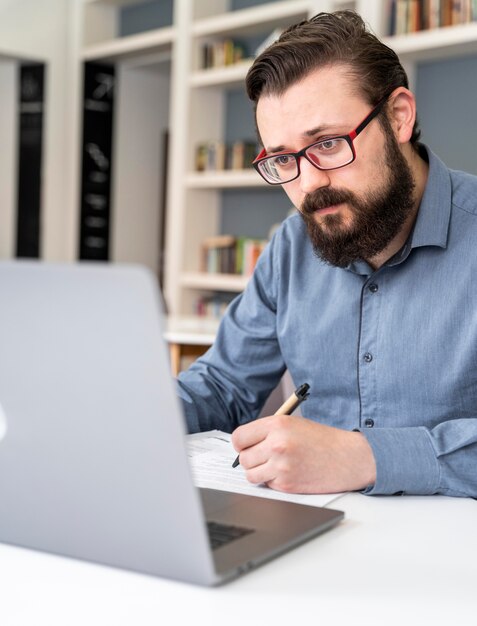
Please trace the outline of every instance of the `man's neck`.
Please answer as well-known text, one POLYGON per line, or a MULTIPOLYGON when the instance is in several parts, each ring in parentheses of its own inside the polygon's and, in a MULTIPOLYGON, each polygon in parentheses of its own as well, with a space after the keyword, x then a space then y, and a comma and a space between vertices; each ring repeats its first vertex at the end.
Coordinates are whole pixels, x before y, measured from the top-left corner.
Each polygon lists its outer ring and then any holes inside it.
POLYGON ((414 204, 409 216, 396 236, 383 251, 371 258, 366 260, 375 271, 381 267, 403 247, 407 240, 415 222, 419 209, 420 204, 427 181, 429 166, 419 155, 415 149, 408 143, 403 150, 405 156, 413 175, 415 184, 414 199, 414 204))

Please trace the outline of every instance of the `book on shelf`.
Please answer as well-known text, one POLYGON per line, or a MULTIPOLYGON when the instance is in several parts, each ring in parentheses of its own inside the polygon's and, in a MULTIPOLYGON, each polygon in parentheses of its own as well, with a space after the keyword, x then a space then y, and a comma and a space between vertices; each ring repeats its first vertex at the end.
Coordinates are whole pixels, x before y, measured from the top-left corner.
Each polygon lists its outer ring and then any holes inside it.
POLYGON ((236 273, 246 276, 250 276, 254 270, 259 257, 269 240, 265 239, 256 239, 245 237, 239 237, 237 242, 236 263, 236 273))
POLYGON ((477 0, 390 0, 389 7, 389 35, 396 35, 408 34, 422 30, 431 30, 437 28, 470 23, 477 20, 477 0))
POLYGON ((235 170, 250 168, 253 161, 258 152, 257 141, 240 140, 230 143, 226 143, 222 141, 213 141, 203 142, 197 145, 195 159, 195 170, 201 172, 212 171, 235 170))
POLYGON ((232 235, 219 235, 205 239, 202 244, 202 271, 210 273, 216 273, 233 274, 246 276, 250 276, 253 272, 259 256, 268 242, 266 239, 247 237, 236 237, 232 235))
POLYGON ((252 163, 258 153, 256 142, 250 141, 238 141, 233 143, 231 147, 230 164, 230 169, 234 170, 239 169, 244 169, 251 166, 252 163))
POLYGON ((195 314, 200 317, 206 317, 216 319, 220 319, 224 314, 229 304, 238 295, 235 293, 222 292, 220 293, 215 293, 207 295, 202 295, 195 301, 195 314))
POLYGON ((227 39, 204 43, 202 46, 202 69, 207 69, 223 67, 233 65, 241 61, 245 58, 245 49, 242 43, 228 38, 227 39))
POLYGON ((235 273, 236 239, 233 235, 220 235, 208 238, 202 244, 203 255, 202 262, 202 270, 211 273, 235 273))

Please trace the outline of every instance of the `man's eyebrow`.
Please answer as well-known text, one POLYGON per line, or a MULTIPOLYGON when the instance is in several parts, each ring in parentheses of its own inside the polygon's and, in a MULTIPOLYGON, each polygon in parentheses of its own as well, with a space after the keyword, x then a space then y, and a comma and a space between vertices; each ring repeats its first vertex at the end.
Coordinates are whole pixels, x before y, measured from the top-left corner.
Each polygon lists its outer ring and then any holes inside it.
MULTIPOLYGON (((333 132, 339 133, 340 125, 336 124, 326 124, 308 130, 303 132, 302 135, 304 137, 310 138, 324 132, 328 133, 333 132)), ((266 153, 269 154, 283 152, 294 152, 288 149, 282 145, 277 146, 266 147, 266 153)))
POLYGON ((336 124, 329 124, 323 125, 316 127, 304 132, 302 136, 308 137, 312 137, 316 135, 321 133, 326 132, 328 133, 334 129, 336 129, 336 133, 339 128, 340 128, 340 124, 334 123, 336 124))
POLYGON ((276 153, 280 152, 284 152, 286 150, 284 146, 282 145, 274 147, 265 147, 265 150, 266 154, 276 153))

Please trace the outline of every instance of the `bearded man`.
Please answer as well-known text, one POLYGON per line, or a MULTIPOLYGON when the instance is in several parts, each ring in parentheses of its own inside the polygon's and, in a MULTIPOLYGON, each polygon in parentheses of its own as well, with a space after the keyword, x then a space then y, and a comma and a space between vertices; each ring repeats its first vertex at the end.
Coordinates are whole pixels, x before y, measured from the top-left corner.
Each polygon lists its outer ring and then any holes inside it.
POLYGON ((477 177, 449 170, 419 139, 415 99, 398 56, 370 32, 355 12, 322 13, 290 28, 255 60, 246 78, 247 93, 255 107, 257 129, 263 149, 254 162, 255 169, 270 185, 280 185, 299 212, 285 220, 260 258, 248 287, 230 305, 211 349, 178 378, 178 388, 185 408, 190 432, 218 428, 229 432, 249 481, 288 492, 321 493, 359 490, 367 494, 440 494, 477 497, 477 245, 477 177), (287 369, 296 385, 307 382, 311 391, 300 416, 278 415, 256 419, 265 401, 287 369))

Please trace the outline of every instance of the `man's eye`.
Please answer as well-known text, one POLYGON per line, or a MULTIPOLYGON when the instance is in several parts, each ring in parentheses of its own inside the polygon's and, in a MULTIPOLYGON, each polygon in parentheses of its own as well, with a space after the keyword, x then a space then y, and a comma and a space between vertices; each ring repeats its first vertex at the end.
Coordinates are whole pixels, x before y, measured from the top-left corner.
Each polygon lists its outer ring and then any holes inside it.
POLYGON ((337 139, 329 138, 331 139, 324 140, 320 142, 317 144, 317 148, 322 151, 330 151, 336 149, 339 145, 341 140, 337 139))
POLYGON ((283 155, 275 157, 274 161, 276 165, 280 167, 284 167, 289 165, 293 162, 293 158, 289 155, 283 155))

